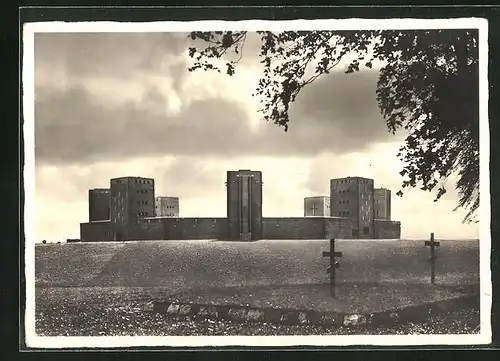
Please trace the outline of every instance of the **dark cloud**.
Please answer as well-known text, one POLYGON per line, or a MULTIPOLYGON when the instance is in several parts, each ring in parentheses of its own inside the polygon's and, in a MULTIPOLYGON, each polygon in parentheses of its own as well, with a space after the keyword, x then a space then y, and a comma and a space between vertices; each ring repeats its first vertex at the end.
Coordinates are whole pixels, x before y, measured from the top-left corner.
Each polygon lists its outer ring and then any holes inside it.
POLYGON ((84 89, 80 87, 71 89, 37 101, 35 107, 35 136, 37 160, 59 163, 102 160, 148 155, 159 155, 178 154, 197 155, 205 153, 221 154, 234 152, 237 148, 237 140, 242 141, 241 146, 248 149, 250 144, 244 135, 249 131, 244 111, 236 104, 219 99, 195 101, 177 116, 167 116, 161 112, 148 110, 158 103, 158 93, 154 91, 147 96, 147 107, 141 107, 131 102, 112 109, 103 106, 84 89), (228 135, 237 134, 236 139, 228 135))
POLYGON ((291 108, 291 116, 290 129, 291 133, 310 133, 311 139, 311 146, 316 147, 313 142, 323 142, 326 146, 325 150, 330 149, 361 150, 372 143, 394 140, 393 134, 389 133, 385 121, 380 112, 376 98, 376 84, 378 76, 378 71, 361 71, 353 74, 346 74, 342 72, 336 72, 319 78, 301 92, 296 102, 291 108), (337 145, 329 144, 333 142, 337 145))
MULTIPOLYGON (((349 75, 337 71, 319 79, 304 89, 291 109, 291 119, 289 133, 274 124, 262 124, 258 132, 253 131, 249 125, 247 110, 242 106, 247 100, 242 98, 240 103, 219 98, 195 101, 184 105, 180 114, 167 116, 164 111, 169 97, 154 87, 149 89, 139 103, 130 101, 119 106, 109 106, 82 86, 72 85, 65 89, 38 88, 35 105, 36 153, 38 162, 73 163, 151 155, 182 155, 191 156, 208 155, 229 157, 239 155, 310 156, 325 152, 343 153, 361 151, 371 144, 395 139, 388 131, 375 100, 377 72, 361 72, 349 75)), ((180 55, 190 45, 185 33, 74 33, 70 34, 36 34, 36 64, 62 64, 71 76, 85 78, 85 76, 124 79, 135 70, 143 69, 159 75, 164 71, 173 78, 175 88, 179 89, 188 73, 183 71, 186 62, 174 61, 164 70, 164 55, 180 55)), ((245 52, 256 51, 250 40, 245 52)))
POLYGON ((330 114, 319 101, 318 111, 312 109, 310 115, 305 111, 309 106, 303 105, 309 94, 299 100, 292 119, 291 130, 287 132, 273 124, 264 124, 258 133, 250 129, 247 111, 238 103, 219 98, 194 101, 181 110, 179 114, 169 116, 159 110, 166 108, 167 100, 158 90, 152 89, 145 95, 142 105, 130 102, 117 107, 104 106, 83 87, 73 87, 66 91, 56 92, 37 98, 35 106, 36 152, 37 160, 55 162, 72 162, 151 155, 214 155, 229 156, 249 154, 266 154, 278 156, 309 156, 325 151, 342 153, 361 150, 373 142, 391 139, 382 121, 374 116, 376 110, 364 114, 368 119, 351 117, 357 112, 332 99, 330 114))
POLYGON ((100 75, 107 76, 119 75, 126 76, 135 70, 161 70, 163 57, 167 55, 177 55, 187 51, 186 45, 188 41, 186 33, 37 33, 35 37, 35 60, 37 64, 59 64, 65 67, 70 74, 74 76, 100 75))

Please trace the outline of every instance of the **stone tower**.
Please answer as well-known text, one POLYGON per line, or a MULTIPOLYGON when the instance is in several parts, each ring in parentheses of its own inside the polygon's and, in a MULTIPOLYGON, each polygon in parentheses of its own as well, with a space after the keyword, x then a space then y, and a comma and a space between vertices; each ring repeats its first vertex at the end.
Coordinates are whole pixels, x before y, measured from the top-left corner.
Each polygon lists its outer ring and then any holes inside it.
POLYGON ((330 197, 322 196, 317 196, 313 197, 308 197, 304 198, 304 217, 312 217, 316 216, 323 217, 330 217, 331 214, 330 209, 331 206, 330 201, 330 197))
POLYGON ((375 216, 375 219, 391 220, 391 192, 389 189, 381 188, 375 188, 374 191, 375 216))
POLYGON ((374 209, 374 180, 361 177, 348 177, 344 178, 332 179, 330 183, 331 217, 343 217, 351 219, 353 226, 353 238, 360 238, 369 239, 374 237, 374 220, 375 216, 374 209))
POLYGON ((228 236, 229 240, 249 241, 262 239, 262 175, 261 171, 241 170, 236 171, 228 171, 226 184, 227 190, 227 208, 228 236))
POLYGON ((138 177, 122 177, 120 178, 114 178, 110 180, 111 198, 111 208, 110 210, 111 220, 116 226, 115 240, 125 240, 135 238, 134 230, 139 218, 154 217, 155 207, 154 179, 138 177))
POLYGON ((96 188, 98 189, 90 189, 88 193, 89 217, 89 222, 101 221, 110 220, 110 198, 111 193, 110 189, 96 188))

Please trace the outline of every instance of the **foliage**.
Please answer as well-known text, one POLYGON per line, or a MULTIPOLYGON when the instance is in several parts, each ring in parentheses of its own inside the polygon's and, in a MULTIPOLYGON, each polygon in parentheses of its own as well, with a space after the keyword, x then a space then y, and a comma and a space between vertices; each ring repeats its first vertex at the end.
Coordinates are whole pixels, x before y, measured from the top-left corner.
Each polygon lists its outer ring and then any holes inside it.
MULTIPOLYGON (((375 65, 380 65, 376 96, 381 112, 385 119, 390 132, 404 131, 408 134, 398 154, 404 165, 400 173, 403 178, 402 188, 419 187, 423 190, 436 192, 436 202, 446 191, 444 183, 452 175, 459 177, 456 185, 460 198, 457 208, 462 207, 468 211, 464 221, 474 221, 479 204, 479 123, 478 56, 477 31, 463 30, 417 31, 291 31, 276 33, 265 31, 257 32, 261 42, 260 57, 264 69, 255 94, 261 98, 263 118, 267 121, 271 121, 287 130, 289 126, 289 107, 301 90, 322 75, 327 74, 343 60, 347 58, 346 73, 358 72, 362 67, 371 68, 375 65)), ((193 32, 189 35, 193 40, 200 39, 204 41, 202 48, 190 47, 189 54, 195 61, 189 70, 212 70, 233 75, 237 64, 242 58, 247 32, 193 32)))

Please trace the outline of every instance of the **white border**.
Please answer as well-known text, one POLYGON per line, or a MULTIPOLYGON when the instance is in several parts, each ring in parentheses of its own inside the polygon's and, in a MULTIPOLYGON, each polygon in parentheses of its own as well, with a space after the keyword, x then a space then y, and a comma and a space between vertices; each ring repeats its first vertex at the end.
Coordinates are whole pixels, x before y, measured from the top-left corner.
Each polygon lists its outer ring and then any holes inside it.
POLYGON ((190 347, 215 346, 264 346, 271 347, 294 346, 350 346, 355 345, 394 346, 429 345, 470 345, 487 344, 491 342, 491 318, 492 293, 490 263, 491 242, 490 227, 489 135, 488 114, 488 25, 487 20, 475 18, 455 19, 345 19, 341 20, 241 21, 152 22, 148 23, 88 22, 59 22, 29 23, 24 25, 23 44, 23 88, 25 159, 24 175, 25 197, 24 217, 26 241, 25 248, 26 301, 25 324, 26 343, 28 347, 45 348, 104 348, 154 346, 190 347), (480 108, 480 186, 481 198, 479 214, 480 218, 480 275, 481 303, 480 307, 481 333, 476 335, 399 335, 369 336, 354 335, 342 336, 186 336, 146 337, 41 337, 35 335, 34 264, 35 189, 34 118, 34 34, 38 32, 179 32, 223 30, 270 31, 300 30, 374 30, 459 29, 460 28, 479 28, 480 108))

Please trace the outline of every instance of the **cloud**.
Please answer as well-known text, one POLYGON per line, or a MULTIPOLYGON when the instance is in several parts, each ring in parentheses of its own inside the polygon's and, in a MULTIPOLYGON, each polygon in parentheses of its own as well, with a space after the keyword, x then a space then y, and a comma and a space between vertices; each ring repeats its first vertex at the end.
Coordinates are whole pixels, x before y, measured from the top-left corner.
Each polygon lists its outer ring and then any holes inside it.
MULTIPOLYGON (((376 97, 376 84, 378 77, 378 71, 362 71, 352 74, 346 74, 342 71, 336 71, 318 78, 315 82, 303 89, 296 102, 291 109, 291 128, 297 127, 297 132, 306 132, 308 128, 319 130, 318 134, 312 133, 318 141, 340 143, 340 147, 350 150, 362 149, 366 146, 375 143, 395 140, 393 135, 389 131, 379 109, 376 97), (324 128, 327 132, 320 132, 324 128)), ((332 149, 331 145, 328 149, 332 149)))
POLYGON ((188 154, 192 155, 233 153, 238 150, 239 145, 247 151, 251 148, 250 139, 244 136, 250 131, 245 112, 239 104, 221 99, 199 100, 191 103, 177 115, 169 115, 160 109, 150 109, 162 103, 158 99, 158 93, 148 93, 145 103, 136 104, 128 102, 118 107, 108 108, 102 105, 84 89, 79 87, 37 101, 35 112, 36 161, 57 163, 88 162, 135 157, 147 155, 188 154))
POLYGON ((196 100, 182 106, 179 112, 170 115, 166 110, 169 100, 156 89, 150 89, 141 100, 135 102, 129 101, 113 107, 103 104, 83 87, 74 87, 63 92, 55 92, 37 100, 35 108, 36 156, 38 161, 57 163, 83 163, 101 160, 154 155, 208 155, 233 156, 237 154, 287 156, 310 156, 326 151, 342 153, 362 149, 379 140, 368 132, 338 121, 342 116, 331 120, 314 118, 296 120, 291 130, 287 132, 273 124, 262 124, 258 131, 252 129, 249 119, 249 111, 243 103, 219 98, 196 100))
POLYGON ((161 71, 168 65, 163 62, 165 55, 177 55, 186 52, 187 34, 170 32, 156 33, 36 33, 35 38, 35 55, 37 64, 57 64, 63 66, 73 76, 92 76, 96 75, 113 76, 127 76, 127 72, 144 70, 153 71, 161 71))
MULTIPOLYGON (((401 189, 403 179, 399 173, 403 167, 403 163, 397 156, 400 142, 388 142, 374 145, 362 153, 357 152, 338 155, 331 153, 323 153, 311 159, 308 168, 308 176, 302 185, 313 195, 325 195, 329 193, 329 183, 324 180, 326 179, 340 178, 354 175, 374 179, 375 183, 375 187, 381 187, 391 189, 394 194, 401 189)), ((459 198, 458 193, 454 187, 458 179, 456 175, 453 175, 443 184, 447 190, 447 193, 441 197, 441 201, 450 201, 454 203, 450 210, 454 210, 459 198)), ((420 190, 420 187, 402 189, 404 195, 422 195, 431 202, 435 199, 436 192, 432 193, 420 190)))
POLYGON ((305 89, 292 107, 290 130, 286 133, 278 126, 261 122, 255 131, 251 124, 258 115, 251 96, 252 87, 241 87, 252 78, 258 79, 258 73, 243 63, 238 74, 233 77, 196 72, 188 73, 185 52, 190 44, 185 34, 173 33, 86 33, 87 34, 36 34, 36 56, 37 70, 44 76, 37 76, 37 95, 35 103, 36 151, 37 160, 44 163, 86 163, 101 159, 113 159, 163 154, 190 155, 198 154, 227 156, 237 154, 287 156, 309 156, 329 151, 341 154, 366 148, 371 144, 387 140, 392 137, 380 115, 375 99, 376 72, 361 72, 352 76, 337 72, 322 77, 305 89), (64 79, 65 87, 58 88, 39 79, 50 79, 51 72, 64 79), (216 90, 212 93, 192 96, 195 88, 216 90), (61 67, 66 70, 66 76, 61 75, 61 67), (225 82, 233 85, 224 87, 225 82))
POLYGON ((184 156, 177 157, 165 167, 163 164, 156 167, 155 175, 157 174, 155 185, 157 195, 170 196, 174 196, 186 198, 197 198, 204 194, 213 195, 214 193, 219 196, 225 197, 225 187, 224 185, 226 173, 220 169, 213 169, 213 165, 210 165, 207 161, 197 157, 191 157, 184 156))
MULTIPOLYGON (((374 178, 377 185, 398 191, 401 179, 398 173, 402 166, 395 157, 402 138, 389 134, 375 99, 377 71, 365 71, 347 75, 339 71, 323 76, 303 90, 291 108, 289 133, 275 125, 259 121, 255 99, 250 98, 260 77, 259 61, 252 53, 258 53, 258 39, 255 35, 245 46, 245 57, 234 76, 200 72, 188 73, 186 49, 191 45, 185 34, 173 33, 139 34, 125 33, 90 34, 73 33, 69 34, 37 34, 35 43, 36 87, 35 116, 36 195, 37 209, 37 228, 44 237, 78 237, 78 223, 87 220, 87 193, 90 188, 109 186, 109 178, 121 176, 142 176, 155 178, 157 195, 180 196, 182 216, 225 216, 225 178, 227 170, 247 168, 263 171, 264 216, 302 216, 303 197, 329 193, 329 179, 351 175, 374 178)), ((462 213, 453 211, 457 197, 453 189, 439 202, 433 203, 433 195, 414 189, 402 198, 393 197, 393 217, 403 222, 403 237, 424 237, 431 231, 450 237, 464 238, 478 232, 476 226, 461 225, 462 213)))
POLYGON ((363 153, 351 153, 338 156, 330 153, 324 153, 310 160, 308 168, 308 176, 301 185, 297 185, 297 189, 307 189, 310 196, 329 195, 329 179, 356 175, 373 179, 376 187, 383 187, 392 190, 392 218, 402 222, 402 238, 426 238, 431 232, 435 232, 437 237, 453 239, 476 238, 479 231, 477 224, 465 224, 461 222, 466 213, 463 209, 455 210, 459 196, 453 186, 457 180, 450 178, 447 184, 448 193, 437 202, 433 202, 436 194, 420 190, 419 188, 405 189, 403 197, 396 196, 396 192, 400 189, 402 180, 398 173, 402 166, 396 155, 399 144, 395 142, 375 145, 363 153))
MULTIPOLYGON (((303 197, 315 195, 329 195, 329 178, 348 175, 359 175, 374 178, 376 186, 388 187, 395 193, 399 185, 395 158, 388 155, 392 153, 391 144, 371 148, 362 159, 355 153, 345 155, 325 154, 311 158, 238 157, 234 158, 218 158, 189 156, 175 157, 155 157, 95 163, 85 167, 74 165, 43 165, 37 168, 36 181, 36 208, 43 211, 37 212, 37 237, 49 239, 79 237, 79 223, 88 220, 87 192, 89 188, 108 187, 110 178, 121 176, 142 176, 155 178, 155 195, 176 196, 180 198, 181 217, 226 217, 226 189, 224 184, 227 170, 243 168, 263 171, 263 213, 265 217, 303 216, 303 197)), ((452 212, 456 204, 455 200, 447 198, 435 203, 429 193, 414 189, 405 194, 402 198, 393 196, 393 218, 402 222, 402 238, 425 238, 432 231, 440 238, 468 238, 477 237, 478 225, 462 225, 461 220, 464 215, 463 211, 452 212)))

